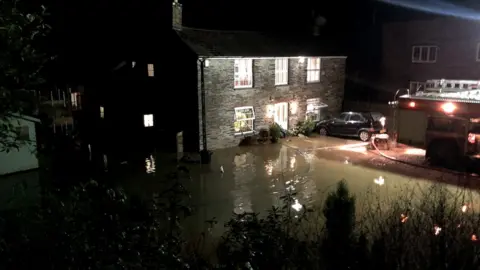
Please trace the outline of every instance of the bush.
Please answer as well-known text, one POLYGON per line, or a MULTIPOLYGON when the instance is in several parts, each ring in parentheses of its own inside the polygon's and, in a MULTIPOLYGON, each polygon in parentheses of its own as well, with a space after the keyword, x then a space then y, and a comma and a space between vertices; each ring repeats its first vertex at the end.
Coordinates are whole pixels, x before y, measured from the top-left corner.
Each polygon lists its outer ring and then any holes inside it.
POLYGON ((36 268, 59 269, 307 269, 393 269, 397 270, 424 269, 461 270, 480 269, 480 253, 477 236, 480 223, 479 216, 475 214, 466 194, 450 194, 442 187, 434 185, 420 198, 415 198, 411 192, 405 191, 405 196, 387 205, 372 193, 361 218, 355 216, 356 201, 343 181, 338 184, 336 190, 327 196, 321 213, 298 203, 295 193, 288 193, 282 197, 283 203, 280 207, 272 207, 263 218, 257 213, 235 214, 226 225, 226 231, 216 247, 216 258, 207 258, 201 248, 182 238, 180 220, 189 214, 186 192, 181 183, 182 171, 172 175, 172 186, 164 192, 147 201, 128 196, 121 190, 100 185, 94 181, 75 187, 65 196, 51 194, 44 199, 41 205, 22 215, 6 215, 1 228, 1 269, 29 269, 36 268))
POLYGON ((291 132, 292 134, 296 136, 296 135, 301 134, 306 136, 310 136, 314 130, 315 128, 315 124, 314 122, 310 120, 305 120, 307 121, 298 121, 295 127, 291 132))
MULTIPOLYGON (((1 269, 31 269, 35 268, 58 269, 146 269, 154 268, 171 269, 183 268, 190 262, 180 257, 184 244, 178 224, 179 218, 189 213, 189 209, 183 205, 184 189, 178 180, 160 196, 146 202, 134 197, 129 198, 123 190, 100 185, 93 180, 88 183, 73 187, 66 197, 53 193, 47 194, 40 205, 6 221, 0 231, 3 242, 1 269)), ((178 177, 175 173, 173 180, 178 177)))
POLYGON ((271 137, 271 140, 273 143, 278 141, 278 140, 281 136, 281 130, 280 126, 276 123, 272 123, 269 128, 269 133, 271 137))

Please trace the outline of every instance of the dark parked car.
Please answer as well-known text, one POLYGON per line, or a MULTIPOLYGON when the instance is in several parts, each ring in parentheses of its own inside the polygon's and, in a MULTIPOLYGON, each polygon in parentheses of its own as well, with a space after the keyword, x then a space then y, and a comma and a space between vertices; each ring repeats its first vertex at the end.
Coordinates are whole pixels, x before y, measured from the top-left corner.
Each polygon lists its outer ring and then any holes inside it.
POLYGON ((381 113, 373 112, 342 112, 339 116, 330 118, 319 122, 316 125, 316 129, 322 136, 331 135, 352 136, 360 138, 363 141, 368 141, 372 134, 385 133, 385 117, 381 113))

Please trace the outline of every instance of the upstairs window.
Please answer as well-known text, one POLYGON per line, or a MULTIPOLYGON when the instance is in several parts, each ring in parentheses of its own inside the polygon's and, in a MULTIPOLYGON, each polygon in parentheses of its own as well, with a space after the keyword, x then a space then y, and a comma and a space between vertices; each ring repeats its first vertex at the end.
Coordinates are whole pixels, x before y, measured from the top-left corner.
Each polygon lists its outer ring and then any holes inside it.
POLYGON ((150 77, 154 77, 154 65, 152 64, 148 64, 147 66, 148 76, 150 77))
POLYGON ((307 82, 319 82, 320 80, 320 66, 321 61, 319 57, 314 57, 316 58, 308 58, 307 67, 307 82))
POLYGON ((288 83, 288 58, 276 58, 275 61, 275 85, 287 85, 288 83))
POLYGON ((144 126, 147 127, 153 127, 154 125, 153 114, 147 114, 145 115, 144 116, 144 126))
POLYGON ((254 123, 255 117, 254 110, 252 106, 247 106, 245 107, 239 107, 235 108, 235 117, 234 128, 235 134, 238 134, 253 133, 254 129, 254 123))
POLYGON ((253 87, 253 74, 252 70, 253 66, 253 62, 252 59, 236 59, 234 62, 234 88, 249 88, 253 87))
POLYGON ((102 105, 100 108, 100 116, 103 120, 104 116, 104 108, 102 105))
POLYGON ((436 46, 413 46, 412 49, 412 63, 435 63, 437 59, 437 55, 438 47, 436 46))

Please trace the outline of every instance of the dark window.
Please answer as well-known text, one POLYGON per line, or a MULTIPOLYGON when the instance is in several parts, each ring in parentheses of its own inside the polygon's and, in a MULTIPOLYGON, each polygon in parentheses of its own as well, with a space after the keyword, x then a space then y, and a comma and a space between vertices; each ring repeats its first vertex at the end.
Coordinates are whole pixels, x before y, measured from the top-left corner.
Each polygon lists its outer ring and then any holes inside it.
POLYGON ((476 54, 477 58, 477 61, 480 61, 480 43, 478 44, 477 45, 477 56, 476 54))
POLYGON ((428 61, 431 62, 435 62, 436 60, 437 48, 435 47, 429 47, 429 56, 428 61))
POLYGON ((420 47, 413 47, 413 61, 419 61, 420 59, 420 47))
POLYGON ((454 88, 455 87, 456 88, 460 88, 460 84, 455 84, 454 88))
POLYGON ((424 62, 428 61, 428 49, 429 48, 425 47, 423 49, 422 47, 421 54, 421 61, 426 61, 424 62))
POLYGON ((348 113, 344 113, 340 114, 339 118, 340 120, 344 120, 347 121, 350 114, 348 113))
POLYGON ((356 114, 352 114, 350 117, 349 121, 363 121, 363 117, 359 116, 361 115, 356 114))

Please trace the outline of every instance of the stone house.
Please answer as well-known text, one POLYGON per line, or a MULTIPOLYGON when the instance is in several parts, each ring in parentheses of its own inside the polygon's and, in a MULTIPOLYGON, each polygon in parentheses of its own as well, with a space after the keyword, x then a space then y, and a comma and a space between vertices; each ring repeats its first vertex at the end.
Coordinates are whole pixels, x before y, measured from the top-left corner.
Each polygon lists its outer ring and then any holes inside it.
POLYGON ((308 119, 319 120, 327 113, 338 113, 342 108, 344 89, 346 56, 327 55, 318 47, 318 43, 311 37, 301 37, 287 38, 262 33, 201 30, 182 27, 177 30, 179 36, 197 56, 197 77, 199 149, 212 150, 237 146, 243 137, 275 122, 285 129, 291 129, 300 121, 308 119))
POLYGON ((172 19, 170 29, 160 32, 161 39, 152 35, 148 40, 135 42, 129 51, 123 52, 109 74, 100 80, 95 80, 95 85, 85 87, 84 108, 88 121, 92 146, 102 152, 110 152, 114 155, 124 155, 126 159, 139 152, 164 151, 197 152, 204 149, 214 150, 238 145, 242 137, 275 121, 289 130, 300 120, 305 120, 307 114, 313 119, 321 119, 323 111, 336 112, 341 110, 343 100, 346 57, 326 52, 312 36, 282 36, 253 32, 218 31, 189 28, 182 25, 182 5, 174 0, 170 15, 172 19), (168 47, 170 52, 166 53, 160 47, 168 47))

